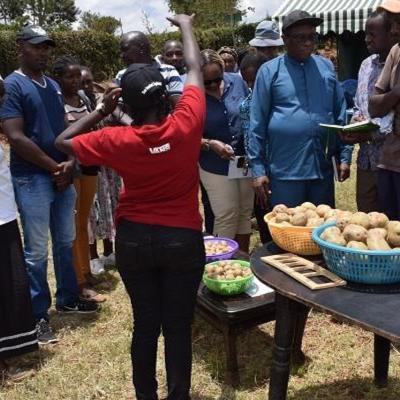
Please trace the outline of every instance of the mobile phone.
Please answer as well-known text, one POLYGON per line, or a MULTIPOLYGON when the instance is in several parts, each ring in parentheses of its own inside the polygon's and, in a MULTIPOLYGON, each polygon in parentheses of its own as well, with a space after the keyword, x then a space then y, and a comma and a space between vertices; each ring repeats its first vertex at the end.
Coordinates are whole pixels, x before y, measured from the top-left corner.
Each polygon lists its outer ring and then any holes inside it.
POLYGON ((239 156, 237 159, 237 168, 244 168, 245 164, 245 156, 239 156))

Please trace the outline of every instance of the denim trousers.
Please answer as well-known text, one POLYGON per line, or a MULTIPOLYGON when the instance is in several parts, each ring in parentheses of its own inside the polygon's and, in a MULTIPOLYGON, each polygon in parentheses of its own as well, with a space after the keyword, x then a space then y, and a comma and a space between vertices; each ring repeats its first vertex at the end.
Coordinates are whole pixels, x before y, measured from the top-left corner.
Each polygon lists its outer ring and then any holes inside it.
POLYGON ((205 251, 201 232, 189 229, 168 227, 136 223, 125 220, 118 222, 116 238, 116 264, 132 303, 134 324, 131 352, 133 371, 133 382, 138 400, 157 400, 156 360, 158 339, 162 330, 165 346, 165 363, 167 375, 168 400, 190 400, 192 352, 191 329, 197 292, 203 273, 205 261, 205 251))
POLYGON ((48 249, 49 229, 51 234, 53 258, 56 281, 56 304, 61 306, 73 303, 79 297, 79 290, 72 260, 72 244, 75 236, 74 215, 76 192, 72 184, 64 192, 57 192, 49 175, 39 174, 34 175, 13 178, 13 182, 16 199, 20 214, 24 237, 24 254, 29 276, 34 317, 38 320, 42 318, 48 319, 48 310, 51 305, 51 297, 47 279, 48 249))

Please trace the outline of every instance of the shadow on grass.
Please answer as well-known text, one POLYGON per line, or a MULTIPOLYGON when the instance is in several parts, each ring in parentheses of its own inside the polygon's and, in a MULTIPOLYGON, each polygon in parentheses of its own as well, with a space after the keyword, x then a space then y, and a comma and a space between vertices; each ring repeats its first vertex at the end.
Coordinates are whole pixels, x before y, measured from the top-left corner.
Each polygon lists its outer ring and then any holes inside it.
POLYGON ((372 379, 364 378, 353 378, 353 379, 333 381, 328 384, 313 385, 297 391, 289 390, 288 400, 365 400, 398 400, 400 397, 400 380, 396 378, 390 379, 387 387, 382 389, 377 388, 374 384, 372 379))
MULTIPOLYGON (((272 348, 273 338, 267 333, 257 327, 245 331, 237 336, 237 356, 239 368, 240 384, 238 388, 244 390, 250 390, 265 385, 269 377, 269 373, 272 357, 272 348)), ((202 360, 202 363, 214 379, 224 385, 225 381, 226 363, 226 356, 223 338, 223 335, 213 327, 199 317, 196 317, 193 327, 193 348, 194 358, 202 360)), ((235 392, 227 385, 226 389, 219 399, 236 399, 230 396, 235 392)), ((204 399, 194 395, 193 399, 204 399)))

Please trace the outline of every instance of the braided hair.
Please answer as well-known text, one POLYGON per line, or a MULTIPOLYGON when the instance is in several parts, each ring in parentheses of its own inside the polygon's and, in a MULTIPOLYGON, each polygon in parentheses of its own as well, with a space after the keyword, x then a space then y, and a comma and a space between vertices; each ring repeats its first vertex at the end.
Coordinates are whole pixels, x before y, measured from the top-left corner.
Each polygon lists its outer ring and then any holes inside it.
POLYGON ((53 64, 52 68, 52 72, 53 76, 56 80, 64 74, 67 70, 69 66, 74 65, 80 65, 80 62, 75 58, 71 56, 62 56, 58 58, 57 58, 53 64))

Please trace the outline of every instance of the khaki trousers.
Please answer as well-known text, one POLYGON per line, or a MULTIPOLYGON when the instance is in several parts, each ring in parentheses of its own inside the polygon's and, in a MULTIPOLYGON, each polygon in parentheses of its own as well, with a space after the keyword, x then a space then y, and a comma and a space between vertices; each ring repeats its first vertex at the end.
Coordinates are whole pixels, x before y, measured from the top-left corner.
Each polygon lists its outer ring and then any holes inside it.
POLYGON ((75 240, 73 243, 73 259, 78 285, 81 286, 87 283, 87 279, 90 275, 90 257, 88 231, 88 221, 91 208, 97 188, 97 176, 82 175, 78 178, 74 179, 74 185, 77 193, 76 204, 75 224, 76 228, 76 235, 75 240))
POLYGON ((254 200, 254 192, 252 186, 252 180, 247 178, 243 179, 235 179, 229 180, 227 176, 210 173, 200 168, 200 179, 208 195, 212 210, 215 216, 214 229, 213 234, 222 237, 233 238, 239 234, 251 234, 251 218, 253 210, 254 200))

